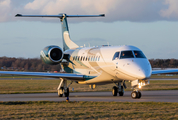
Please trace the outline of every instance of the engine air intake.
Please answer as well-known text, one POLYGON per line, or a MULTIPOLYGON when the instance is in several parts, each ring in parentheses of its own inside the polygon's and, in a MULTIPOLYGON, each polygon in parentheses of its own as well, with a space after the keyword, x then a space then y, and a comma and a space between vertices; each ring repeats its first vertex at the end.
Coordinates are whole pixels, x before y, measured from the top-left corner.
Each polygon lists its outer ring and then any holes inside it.
POLYGON ((41 55, 40 55, 43 61, 47 64, 54 65, 59 64, 62 60, 64 55, 62 49, 60 47, 56 46, 49 46, 45 47, 41 52, 41 55))

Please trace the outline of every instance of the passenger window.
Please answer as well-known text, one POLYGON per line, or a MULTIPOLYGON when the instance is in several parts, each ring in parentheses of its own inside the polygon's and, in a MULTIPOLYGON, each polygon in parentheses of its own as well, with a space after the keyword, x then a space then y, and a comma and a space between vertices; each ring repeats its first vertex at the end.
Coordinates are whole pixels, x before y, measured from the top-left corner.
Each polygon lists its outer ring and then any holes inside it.
POLYGON ((118 59, 119 59, 119 56, 120 52, 116 52, 114 55, 113 60, 118 59))
POLYGON ((85 61, 85 55, 83 58, 83 61, 85 61))
POLYGON ((95 61, 97 61, 98 56, 96 56, 95 61))
POLYGON ((88 58, 88 61, 90 61, 90 55, 88 58))
POLYGON ((83 56, 82 55, 80 60, 82 61, 83 59, 82 60, 83 56))
POLYGON ((132 52, 133 51, 122 51, 121 54, 120 59, 129 58, 134 58, 134 56, 132 52))
POLYGON ((80 60, 80 56, 78 56, 78 62, 80 60))
POLYGON ((100 59, 100 55, 98 58, 98 62, 100 59))

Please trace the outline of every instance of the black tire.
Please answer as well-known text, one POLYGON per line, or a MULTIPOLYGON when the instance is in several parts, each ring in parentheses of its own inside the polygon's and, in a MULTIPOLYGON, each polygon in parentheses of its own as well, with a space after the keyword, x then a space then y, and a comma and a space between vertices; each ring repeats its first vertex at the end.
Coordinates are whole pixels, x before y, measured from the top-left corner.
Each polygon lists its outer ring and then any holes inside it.
POLYGON ((113 96, 117 96, 117 91, 118 89, 115 85, 112 89, 112 92, 113 96))
POLYGON ((121 87, 121 92, 119 92, 119 96, 123 96, 124 94, 124 89, 122 85, 121 87))
POLYGON ((140 91, 137 92, 137 97, 138 99, 142 97, 140 96, 142 96, 140 91))
POLYGON ((63 92, 64 88, 62 86, 58 92, 59 97, 63 97, 63 92), (60 90, 60 94, 59 92, 60 90), (62 93, 61 94, 61 92, 62 92, 62 93))
POLYGON ((138 92, 134 91, 131 93, 131 97, 134 99, 138 98, 137 97, 137 93, 138 92))
POLYGON ((68 97, 69 95, 69 88, 67 88, 67 92, 64 93, 65 97, 68 97))
POLYGON ((123 96, 125 94, 123 92, 119 92, 119 96, 123 96))

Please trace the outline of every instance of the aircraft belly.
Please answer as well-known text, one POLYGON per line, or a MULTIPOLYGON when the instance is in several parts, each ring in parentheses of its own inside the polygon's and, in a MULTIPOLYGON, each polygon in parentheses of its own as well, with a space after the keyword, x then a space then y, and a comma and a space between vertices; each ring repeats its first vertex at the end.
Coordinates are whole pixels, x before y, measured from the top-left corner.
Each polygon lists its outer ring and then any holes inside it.
POLYGON ((112 76, 103 71, 99 76, 92 79, 86 81, 86 84, 90 84, 101 83, 112 83, 114 81, 115 77, 112 76))

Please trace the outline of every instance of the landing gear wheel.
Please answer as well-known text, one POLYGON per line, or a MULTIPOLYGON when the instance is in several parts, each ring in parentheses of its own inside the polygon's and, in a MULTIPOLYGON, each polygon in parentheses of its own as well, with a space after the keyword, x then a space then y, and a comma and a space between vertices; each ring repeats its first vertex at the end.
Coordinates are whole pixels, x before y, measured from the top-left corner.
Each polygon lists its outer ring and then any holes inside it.
POLYGON ((67 88, 67 92, 64 93, 65 97, 68 97, 69 95, 69 88, 67 88))
POLYGON ((122 85, 121 87, 121 91, 119 92, 119 96, 123 96, 124 94, 124 89, 122 85))
POLYGON ((141 92, 139 90, 137 93, 137 97, 138 99, 141 98, 141 92))
POLYGON ((123 96, 125 94, 123 92, 119 92, 119 96, 123 96))
POLYGON ((141 98, 141 92, 139 90, 138 92, 134 91, 131 93, 131 97, 134 99, 139 98, 137 99, 141 98))
POLYGON ((63 95, 63 92, 64 88, 62 86, 58 91, 59 98, 60 97, 64 96, 63 95))
POLYGON ((117 91, 118 89, 115 85, 112 89, 112 92, 113 96, 117 96, 117 91))
POLYGON ((134 91, 131 93, 131 97, 134 99, 138 98, 137 97, 137 93, 138 92, 134 91))

